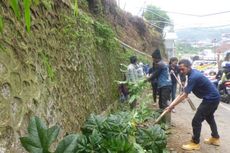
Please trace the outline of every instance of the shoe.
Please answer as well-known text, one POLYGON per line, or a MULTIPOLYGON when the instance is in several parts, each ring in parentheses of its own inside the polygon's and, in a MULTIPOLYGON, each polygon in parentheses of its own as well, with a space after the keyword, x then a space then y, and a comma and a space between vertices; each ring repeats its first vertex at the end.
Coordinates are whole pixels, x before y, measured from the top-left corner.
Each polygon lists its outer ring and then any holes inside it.
POLYGON ((191 141, 187 144, 183 145, 182 144, 182 149, 189 151, 196 150, 200 150, 200 144, 197 144, 191 141))
POLYGON ((215 145, 216 146, 220 146, 220 139, 219 138, 215 138, 211 137, 212 138, 205 139, 204 142, 206 144, 215 145))

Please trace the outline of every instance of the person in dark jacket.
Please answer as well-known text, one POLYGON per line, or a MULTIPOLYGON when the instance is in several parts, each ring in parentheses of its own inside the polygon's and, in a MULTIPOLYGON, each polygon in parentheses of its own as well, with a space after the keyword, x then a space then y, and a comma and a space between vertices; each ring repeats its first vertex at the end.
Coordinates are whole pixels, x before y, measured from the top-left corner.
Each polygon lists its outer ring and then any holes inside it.
POLYGON ((149 81, 154 80, 152 79, 157 79, 157 83, 159 95, 159 108, 163 110, 164 109, 169 105, 171 91, 171 87, 172 83, 171 82, 171 78, 169 72, 169 68, 167 64, 163 61, 161 56, 160 51, 161 50, 157 49, 152 53, 152 56, 153 64, 156 65, 156 69, 155 70, 147 79, 149 81))

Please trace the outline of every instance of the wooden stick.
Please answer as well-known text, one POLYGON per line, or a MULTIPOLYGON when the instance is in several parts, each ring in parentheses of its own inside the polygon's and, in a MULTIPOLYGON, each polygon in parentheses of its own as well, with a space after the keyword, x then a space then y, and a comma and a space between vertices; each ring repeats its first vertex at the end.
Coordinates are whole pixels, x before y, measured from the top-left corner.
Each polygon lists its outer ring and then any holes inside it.
POLYGON ((171 72, 176 79, 178 83, 181 87, 183 87, 181 82, 175 74, 175 73, 172 69, 171 72))
POLYGON ((195 106, 189 97, 186 98, 186 99, 188 102, 193 111, 196 111, 196 107, 195 106))
MULTIPOLYGON (((193 103, 189 97, 186 98, 186 99, 188 102, 192 110, 195 111, 196 109, 195 105, 193 103)), ((181 80, 180 82, 177 76, 176 76, 174 71, 172 69, 171 72, 174 76, 181 87, 183 88, 183 86, 181 82, 181 80)), ((186 83, 188 81, 188 77, 186 74, 186 83)), ((187 86, 187 83, 186 84, 187 86)))
POLYGON ((157 118, 153 124, 154 125, 158 123, 162 118, 165 114, 169 112, 169 110, 164 110, 162 114, 157 118))

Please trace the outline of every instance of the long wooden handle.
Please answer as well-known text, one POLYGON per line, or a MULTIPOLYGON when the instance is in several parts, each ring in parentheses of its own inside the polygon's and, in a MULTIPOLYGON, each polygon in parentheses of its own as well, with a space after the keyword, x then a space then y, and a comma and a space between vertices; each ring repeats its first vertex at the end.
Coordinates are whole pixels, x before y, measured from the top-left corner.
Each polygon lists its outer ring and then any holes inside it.
POLYGON ((189 104, 193 111, 196 111, 196 107, 195 106, 189 97, 185 100, 187 100, 189 104))
POLYGON ((155 121, 153 125, 157 124, 162 118, 165 114, 169 112, 169 110, 164 110, 164 111, 155 121))
POLYGON ((178 78, 173 70, 171 70, 171 72, 177 81, 180 86, 183 87, 181 82, 179 78, 179 76, 178 78))
MULTIPOLYGON (((193 111, 196 111, 196 107, 195 106, 189 97, 185 100, 187 100, 190 106, 193 111)), ((181 87, 183 88, 182 84, 179 78, 181 77, 177 77, 174 72, 175 71, 171 70, 172 73, 181 87)), ((186 75, 186 81, 188 79, 186 75)))

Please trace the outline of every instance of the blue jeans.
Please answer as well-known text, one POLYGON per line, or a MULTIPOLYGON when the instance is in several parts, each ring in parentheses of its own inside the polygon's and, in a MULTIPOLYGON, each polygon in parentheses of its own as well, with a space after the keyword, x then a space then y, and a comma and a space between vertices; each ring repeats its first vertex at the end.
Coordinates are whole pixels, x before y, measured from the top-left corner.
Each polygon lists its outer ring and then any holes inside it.
POLYGON ((172 92, 170 93, 172 93, 171 98, 172 98, 172 102, 176 97, 176 93, 177 87, 177 83, 172 83, 172 90, 171 88, 172 92))

